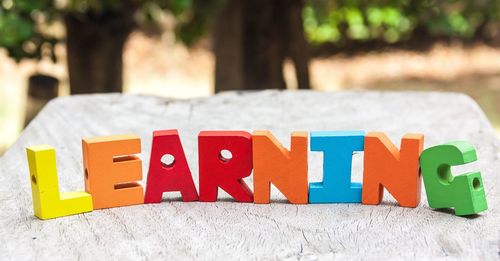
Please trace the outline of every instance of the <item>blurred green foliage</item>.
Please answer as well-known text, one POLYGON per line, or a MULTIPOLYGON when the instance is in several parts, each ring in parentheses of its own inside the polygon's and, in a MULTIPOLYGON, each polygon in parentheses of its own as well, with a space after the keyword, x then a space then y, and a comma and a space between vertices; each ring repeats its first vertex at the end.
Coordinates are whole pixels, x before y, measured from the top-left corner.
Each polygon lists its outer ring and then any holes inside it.
POLYGON ((36 58, 49 57, 55 60, 54 48, 56 44, 64 39, 64 32, 60 26, 65 15, 71 15, 83 20, 123 12, 131 8, 138 8, 134 15, 137 26, 151 31, 158 30, 158 21, 166 11, 175 17, 176 23, 175 27, 177 38, 188 45, 205 36, 208 31, 208 26, 215 15, 216 8, 225 1, 221 0, 123 0, 0 0, 0 47, 6 49, 9 55, 17 61, 26 58, 36 58))
MULTIPOLYGON (((430 36, 468 39, 485 33, 487 28, 497 28, 500 17, 500 0, 307 0, 303 11, 304 27, 308 40, 314 44, 329 43, 340 44, 355 41, 380 40, 390 43, 406 40, 417 32, 424 32, 430 36)), ((134 17, 139 27, 152 29, 166 12, 175 17, 175 30, 177 39, 188 45, 207 35, 209 28, 218 8, 226 2, 225 0, 53 0, 0 0, 0 47, 5 48, 13 59, 50 57, 55 60, 54 45, 64 38, 64 30, 54 30, 54 25, 60 24, 64 15, 74 15, 84 19, 87 14, 94 14, 91 17, 125 11, 132 4, 138 8, 134 17)))
POLYGON ((486 33, 488 26, 495 27, 499 20, 500 12, 500 0, 374 0, 345 0, 339 1, 317 0, 307 0, 303 13, 305 30, 308 38, 311 42, 319 44, 324 42, 339 43, 352 41, 381 40, 389 43, 393 43, 407 39, 418 30, 430 36, 466 39, 486 33))
POLYGON ((50 0, 16 0, 2 0, 0 7, 0 47, 4 48, 8 51, 9 55, 18 61, 23 58, 40 58, 44 49, 48 48, 53 50, 53 47, 57 41, 57 39, 49 35, 44 34, 35 26, 35 22, 45 23, 49 21, 54 13, 52 9, 50 0))

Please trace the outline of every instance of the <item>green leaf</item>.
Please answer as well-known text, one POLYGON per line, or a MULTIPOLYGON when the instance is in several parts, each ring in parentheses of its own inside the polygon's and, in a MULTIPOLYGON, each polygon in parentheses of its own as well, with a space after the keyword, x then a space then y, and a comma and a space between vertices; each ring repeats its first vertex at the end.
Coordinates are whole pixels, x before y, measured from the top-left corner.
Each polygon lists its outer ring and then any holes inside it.
POLYGON ((31 21, 23 18, 11 12, 0 16, 0 46, 9 47, 13 47, 21 45, 25 41, 31 37, 33 33, 32 27, 33 25, 31 21))

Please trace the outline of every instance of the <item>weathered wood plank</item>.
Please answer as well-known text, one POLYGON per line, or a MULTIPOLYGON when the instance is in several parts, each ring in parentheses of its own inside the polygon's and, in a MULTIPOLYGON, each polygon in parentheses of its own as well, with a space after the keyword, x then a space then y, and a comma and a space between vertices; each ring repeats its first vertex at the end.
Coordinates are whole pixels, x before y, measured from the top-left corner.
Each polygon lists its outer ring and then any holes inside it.
MULTIPOLYGON (((17 141, 0 160, 0 256, 4 259, 163 259, 313 259, 317 258, 360 259, 383 259, 387 258, 414 259, 443 257, 454 259, 498 259, 500 226, 498 188, 500 161, 500 143, 483 113, 471 99, 461 94, 422 93, 341 92, 336 93, 267 91, 258 93, 227 93, 204 99, 173 101, 155 97, 120 95, 104 95, 65 97, 51 102, 28 127, 17 141), (382 206, 366 206, 358 204, 294 205, 284 203, 282 196, 274 188, 273 193, 274 204, 266 205, 241 204, 225 200, 215 203, 182 203, 174 193, 174 202, 101 210, 86 214, 45 221, 37 220, 33 215, 25 146, 48 143, 56 148, 61 190, 83 189, 81 138, 91 136, 132 133, 142 136, 144 177, 146 173, 153 130, 178 128, 197 185, 197 134, 200 130, 219 129, 241 129, 245 130, 270 129, 285 145, 289 145, 289 134, 295 130, 348 130, 353 129, 385 131, 397 145, 404 132, 421 132, 425 134, 425 147, 457 139, 469 139, 478 149, 479 162, 456 171, 478 169, 482 172, 490 209, 476 218, 461 218, 449 213, 429 210, 424 194, 422 204, 416 209, 399 208, 387 193, 382 206)), ((310 181, 321 180, 321 154, 310 152, 310 181)), ((354 161, 354 179, 361 180, 362 156, 357 154, 354 161)))

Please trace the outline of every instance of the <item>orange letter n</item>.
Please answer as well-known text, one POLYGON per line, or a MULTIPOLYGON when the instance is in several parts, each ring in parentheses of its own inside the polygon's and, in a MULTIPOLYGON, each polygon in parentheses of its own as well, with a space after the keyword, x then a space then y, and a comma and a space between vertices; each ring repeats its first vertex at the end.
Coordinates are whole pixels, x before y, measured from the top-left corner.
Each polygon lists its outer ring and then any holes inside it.
POLYGON ((421 177, 419 167, 419 158, 423 149, 424 137, 420 134, 407 134, 402 138, 401 145, 401 151, 398 151, 397 147, 390 141, 384 133, 376 132, 372 132, 365 136, 363 184, 362 193, 362 204, 377 205, 382 201, 384 186, 402 207, 415 207, 419 205, 421 194, 421 177))
POLYGON ((270 202, 270 188, 272 183, 280 190, 291 203, 296 204, 308 204, 308 169, 307 164, 308 142, 308 134, 305 132, 296 132, 292 133, 290 151, 283 147, 269 131, 255 131, 252 137, 253 148, 254 184, 254 202, 266 204, 270 202))

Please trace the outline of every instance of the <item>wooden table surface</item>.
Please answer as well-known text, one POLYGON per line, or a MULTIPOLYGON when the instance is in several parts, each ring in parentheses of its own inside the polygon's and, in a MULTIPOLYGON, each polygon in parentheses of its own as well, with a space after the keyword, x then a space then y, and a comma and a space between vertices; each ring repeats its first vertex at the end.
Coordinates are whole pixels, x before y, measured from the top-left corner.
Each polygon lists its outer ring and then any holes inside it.
MULTIPOLYGON (((460 94, 404 92, 345 92, 327 93, 308 91, 266 91, 251 93, 225 93, 209 98, 178 101, 155 97, 111 94, 59 98, 50 103, 27 128, 0 160, 0 259, 65 259, 103 260, 114 259, 208 259, 212 260, 253 259, 395 259, 421 259, 436 258, 478 260, 498 260, 500 251, 499 187, 500 143, 492 127, 481 110, 470 98, 460 94), (142 158, 145 181, 149 160, 152 130, 178 128, 196 185, 198 186, 197 135, 200 130, 228 129, 253 130, 270 129, 285 146, 289 146, 289 133, 298 130, 353 130, 384 131, 399 147, 400 139, 407 131, 425 133, 425 147, 460 139, 469 140, 478 150, 478 162, 452 169, 457 173, 473 170, 481 170, 490 209, 475 217, 455 217, 452 211, 436 211, 429 208, 423 190, 422 203, 416 209, 400 208, 387 192, 381 206, 354 204, 291 205, 274 187, 272 193, 273 204, 265 205, 235 203, 223 192, 219 193, 220 201, 216 203, 179 202, 179 193, 167 194, 163 203, 93 211, 89 213, 44 221, 33 216, 30 183, 25 147, 40 144, 48 144, 56 148, 61 191, 83 190, 81 138, 95 136, 134 133, 142 138, 142 158)), ((322 176, 322 157, 320 153, 309 152, 309 181, 320 181, 322 176)), ((361 180, 363 157, 361 153, 354 156, 353 180, 361 180)), ((251 177, 245 180, 253 184, 251 177)))

